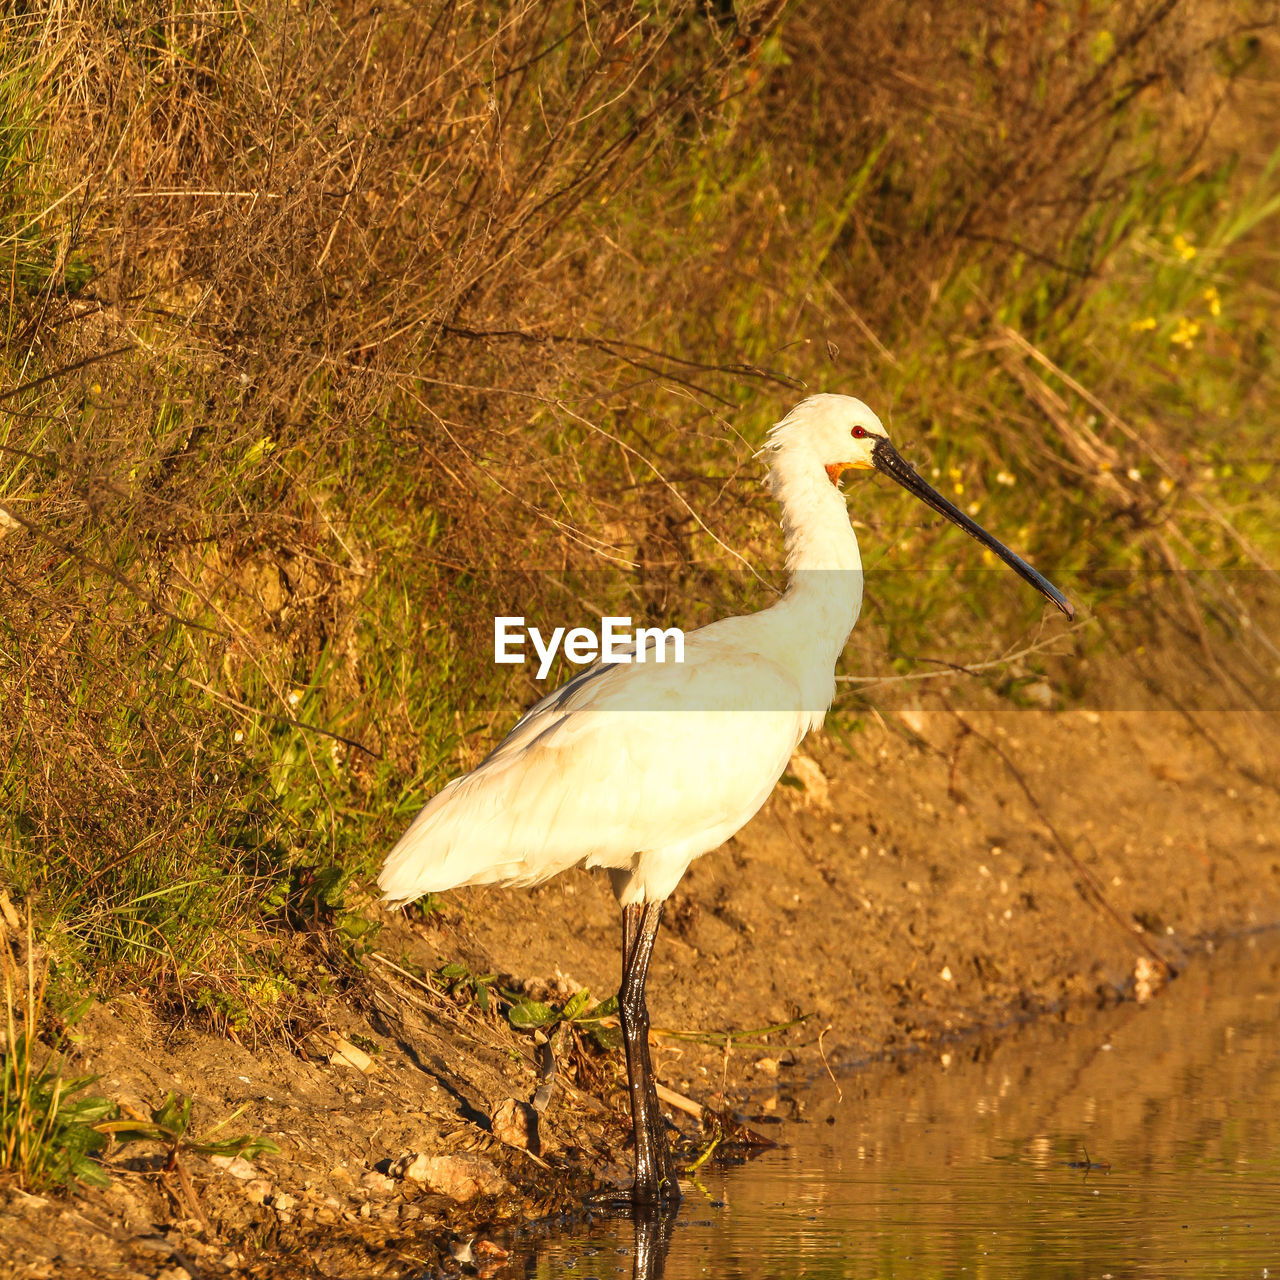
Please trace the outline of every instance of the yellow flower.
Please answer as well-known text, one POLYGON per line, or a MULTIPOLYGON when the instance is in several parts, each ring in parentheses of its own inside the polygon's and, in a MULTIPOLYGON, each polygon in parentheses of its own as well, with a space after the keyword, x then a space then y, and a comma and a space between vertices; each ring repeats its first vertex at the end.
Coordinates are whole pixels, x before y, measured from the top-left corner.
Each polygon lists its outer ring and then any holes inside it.
POLYGON ((1197 256, 1197 249, 1189 242, 1188 238, 1180 233, 1175 233, 1171 242, 1173 250, 1184 261, 1190 261, 1197 256))
POLYGON ((1178 319, 1177 324, 1173 333, 1170 337, 1170 342, 1188 349, 1200 331, 1201 327, 1199 321, 1183 316, 1178 319))
POLYGON ((1221 299, 1216 287, 1210 285, 1203 291, 1202 296, 1208 307, 1210 314, 1214 317, 1220 316, 1221 312, 1221 299))
POLYGON ((1150 316, 1139 319, 1136 319, 1131 322, 1130 327, 1133 332, 1139 332, 1152 330, 1156 328, 1157 322, 1154 317, 1150 316))
POLYGON ((258 461, 265 455, 275 450, 277 444, 269 437, 264 436, 251 445, 244 455, 245 462, 250 464, 258 461))

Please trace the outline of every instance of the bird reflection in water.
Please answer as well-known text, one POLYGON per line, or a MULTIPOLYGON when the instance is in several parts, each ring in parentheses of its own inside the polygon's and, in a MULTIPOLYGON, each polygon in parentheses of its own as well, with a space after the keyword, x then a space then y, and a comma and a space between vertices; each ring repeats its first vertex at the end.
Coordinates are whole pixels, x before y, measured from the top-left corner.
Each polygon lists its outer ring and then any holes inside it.
POLYGON ((664 1203, 638 1203, 633 1206, 631 1214, 635 1230, 635 1242, 633 1280, 662 1280, 678 1211, 678 1201, 664 1203))

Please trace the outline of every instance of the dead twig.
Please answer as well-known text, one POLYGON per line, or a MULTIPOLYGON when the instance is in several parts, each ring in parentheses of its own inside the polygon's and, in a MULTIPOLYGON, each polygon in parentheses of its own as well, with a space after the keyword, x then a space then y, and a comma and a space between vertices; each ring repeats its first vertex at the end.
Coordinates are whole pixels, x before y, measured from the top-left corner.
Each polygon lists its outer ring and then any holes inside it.
POLYGON ((892 677, 836 675, 837 682, 856 684, 864 688, 914 681, 937 679, 959 674, 974 675, 1007 666, 1023 658, 1050 650, 1052 646, 1089 626, 1086 620, 1033 644, 980 663, 958 664, 947 660, 923 656, 911 656, 912 661, 936 664, 946 669, 938 671, 912 672, 892 677))

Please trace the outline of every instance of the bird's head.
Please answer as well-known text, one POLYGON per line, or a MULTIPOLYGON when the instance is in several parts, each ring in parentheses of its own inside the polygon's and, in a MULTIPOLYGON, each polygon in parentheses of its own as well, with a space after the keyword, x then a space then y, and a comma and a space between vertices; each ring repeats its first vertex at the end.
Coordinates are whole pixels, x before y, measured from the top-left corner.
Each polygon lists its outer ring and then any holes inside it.
POLYGON ((821 466, 833 486, 838 486, 842 475, 848 470, 876 470, 886 475, 987 547, 1071 619, 1075 609, 1047 579, 928 484, 896 450, 878 416, 864 403, 856 398, 833 394, 817 394, 801 402, 770 431, 768 444, 781 459, 815 475, 821 466))
POLYGON ((779 452, 801 456, 813 467, 821 466, 834 486, 846 470, 872 470, 876 465, 874 450, 881 441, 888 445, 887 432, 877 415, 863 402, 852 397, 832 394, 817 394, 801 402, 769 433, 769 445, 779 452))

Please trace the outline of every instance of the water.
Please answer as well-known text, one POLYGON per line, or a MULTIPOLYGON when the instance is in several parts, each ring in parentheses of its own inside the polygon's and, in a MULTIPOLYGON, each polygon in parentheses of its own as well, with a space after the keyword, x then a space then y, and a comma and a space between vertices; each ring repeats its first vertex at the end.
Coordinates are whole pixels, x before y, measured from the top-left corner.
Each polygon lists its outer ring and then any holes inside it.
POLYGON ((1236 944, 1197 964, 1144 1008, 1132 1004, 1023 1028, 980 1043, 967 1042, 896 1065, 876 1065, 842 1081, 843 1102, 829 1082, 779 1093, 774 1112, 784 1122, 757 1126, 785 1145, 742 1167, 701 1173, 672 1224, 595 1221, 573 1236, 540 1243, 525 1274, 581 1280, 663 1276, 667 1279, 757 1280, 764 1277, 1160 1277, 1280 1277, 1280 942, 1267 936, 1236 944))

